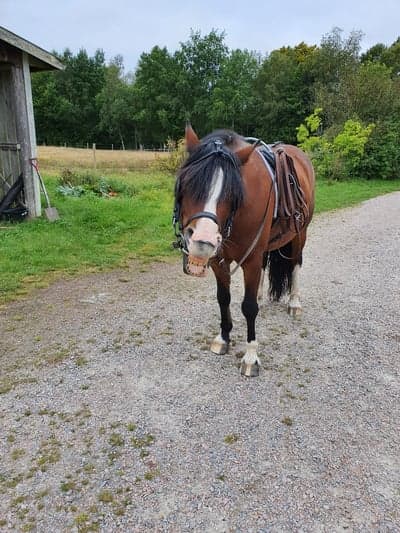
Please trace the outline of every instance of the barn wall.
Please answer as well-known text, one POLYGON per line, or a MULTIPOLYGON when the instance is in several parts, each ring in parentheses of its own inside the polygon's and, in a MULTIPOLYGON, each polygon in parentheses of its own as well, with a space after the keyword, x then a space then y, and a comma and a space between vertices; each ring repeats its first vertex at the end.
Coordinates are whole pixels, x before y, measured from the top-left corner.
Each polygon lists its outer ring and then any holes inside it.
POLYGON ((15 143, 14 147, 10 146, 0 149, 0 171, 4 166, 6 185, 0 177, 1 187, 0 191, 3 197, 10 184, 9 179, 10 174, 13 183, 22 171, 23 172, 25 201, 30 217, 40 216, 41 212, 39 183, 29 160, 36 155, 35 136, 31 93, 30 74, 27 54, 4 45, 0 49, 0 64, 2 75, 2 91, 0 95, 5 97, 0 109, 0 134, 9 140, 2 141, 0 136, 0 143, 15 143))
POLYGON ((3 64, 0 67, 0 200, 5 194, 18 177, 21 171, 20 150, 20 145, 18 143, 16 128, 14 99, 12 92, 12 78, 11 65, 3 64))

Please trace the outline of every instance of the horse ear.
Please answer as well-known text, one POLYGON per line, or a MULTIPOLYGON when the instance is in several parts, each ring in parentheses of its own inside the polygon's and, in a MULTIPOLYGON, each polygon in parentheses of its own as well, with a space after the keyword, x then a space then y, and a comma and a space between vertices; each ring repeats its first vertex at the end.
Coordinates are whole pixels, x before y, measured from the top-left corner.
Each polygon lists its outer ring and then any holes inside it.
POLYGON ((188 122, 185 128, 185 139, 186 147, 189 152, 191 152, 197 147, 200 142, 198 137, 192 127, 188 122))
POLYGON ((260 143, 258 142, 253 143, 255 144, 248 145, 235 152, 235 155, 238 157, 242 164, 245 164, 250 156, 258 145, 260 143))

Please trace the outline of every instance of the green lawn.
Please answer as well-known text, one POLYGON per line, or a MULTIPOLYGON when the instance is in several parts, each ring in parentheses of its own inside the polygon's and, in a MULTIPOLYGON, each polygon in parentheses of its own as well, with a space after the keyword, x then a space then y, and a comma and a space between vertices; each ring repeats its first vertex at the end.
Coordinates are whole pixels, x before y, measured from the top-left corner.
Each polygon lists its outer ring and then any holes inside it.
POLYGON ((392 181, 372 180, 358 180, 342 182, 324 182, 318 181, 316 188, 316 212, 318 213, 331 210, 355 205, 361 202, 380 195, 400 190, 400 179, 392 181))
MULTIPOLYGON (((120 195, 110 198, 103 198, 94 196, 64 197, 55 192, 56 177, 44 176, 53 203, 60 213, 60 220, 51 224, 44 218, 18 224, 0 223, 0 303, 28 293, 32 288, 44 286, 56 277, 105 269, 123 265, 130 260, 150 261, 163 260, 178 255, 172 249, 173 233, 171 225, 174 180, 172 176, 158 172, 134 172, 110 178, 128 184, 132 195, 120 195)), ((372 181, 337 183, 318 183, 316 191, 316 213, 351 205, 375 196, 400 189, 400 180, 394 182, 372 181)))

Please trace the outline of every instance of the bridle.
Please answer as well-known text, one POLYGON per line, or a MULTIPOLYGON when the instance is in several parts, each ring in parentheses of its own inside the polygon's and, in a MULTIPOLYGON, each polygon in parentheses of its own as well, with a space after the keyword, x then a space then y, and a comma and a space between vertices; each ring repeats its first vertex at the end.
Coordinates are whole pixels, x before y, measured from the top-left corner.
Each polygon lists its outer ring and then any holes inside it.
MULTIPOLYGON (((203 211, 196 213, 189 218, 185 225, 182 224, 181 217, 181 207, 179 202, 175 199, 175 204, 172 221, 176 240, 173 244, 173 247, 179 250, 188 257, 189 253, 184 235, 184 231, 192 221, 201 218, 208 218, 216 223, 222 236, 222 245, 224 240, 230 237, 232 231, 233 221, 236 211, 232 209, 222 229, 216 214, 207 211, 203 211)), ((231 271, 227 265, 229 275, 231 276, 239 269, 255 248, 262 234, 267 217, 270 203, 274 187, 271 186, 262 221, 255 237, 244 255, 231 271)), ((216 153, 220 153, 229 158, 233 161, 235 165, 238 165, 237 160, 232 153, 222 150, 223 143, 219 140, 213 141, 216 146, 216 149, 202 157, 199 161, 208 157, 216 153)), ((224 258, 220 258, 219 264, 224 264, 224 258)), ((210 259, 215 259, 215 257, 210 259)))
POLYGON ((172 223, 176 239, 173 243, 173 247, 180 250, 183 254, 188 255, 188 252, 186 240, 184 236, 184 231, 194 220, 202 218, 207 218, 213 221, 218 227, 223 240, 229 238, 232 230, 233 223, 233 219, 235 215, 235 211, 232 210, 227 219, 222 229, 219 219, 214 213, 207 211, 202 211, 194 214, 188 219, 185 225, 182 224, 180 210, 181 212, 180 204, 176 202, 173 214, 172 223))
MULTIPOLYGON (((180 202, 176 199, 173 213, 172 222, 176 239, 172 246, 176 249, 179 249, 183 254, 188 255, 187 243, 184 234, 185 229, 195 220, 202 218, 207 218, 213 221, 218 227, 223 240, 230 237, 232 229, 233 221, 236 211, 232 209, 224 225, 222 226, 216 214, 209 211, 201 211, 196 213, 189 218, 183 226, 181 216, 181 207, 180 202)), ((223 143, 219 138, 213 141, 215 146, 214 150, 200 158, 195 162, 197 163, 216 154, 229 159, 237 168, 239 164, 233 153, 223 149, 223 143)))

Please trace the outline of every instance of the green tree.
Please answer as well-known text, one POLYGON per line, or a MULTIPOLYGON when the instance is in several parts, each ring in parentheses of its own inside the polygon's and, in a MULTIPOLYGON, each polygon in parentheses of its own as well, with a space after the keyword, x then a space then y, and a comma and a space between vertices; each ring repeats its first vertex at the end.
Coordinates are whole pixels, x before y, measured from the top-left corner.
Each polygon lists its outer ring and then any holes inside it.
POLYGON ((103 133, 109 137, 109 141, 113 144, 120 144, 124 149, 126 144, 132 147, 136 147, 134 115, 133 109, 134 101, 133 87, 129 76, 125 76, 122 56, 116 56, 108 65, 105 72, 105 83, 102 89, 96 97, 97 102, 99 109, 99 115, 100 119, 99 128, 103 133))
POLYGON ((345 87, 352 83, 359 67, 362 33, 358 31, 352 31, 346 39, 343 35, 343 31, 335 27, 330 33, 324 36, 314 56, 312 68, 314 75, 315 106, 324 108, 324 123, 326 128, 335 124, 342 125, 349 116, 349 105, 347 101, 349 94, 345 87))
POLYGON ((174 57, 178 67, 178 77, 175 89, 178 95, 180 106, 179 119, 183 125, 185 119, 190 119, 198 132, 202 135, 208 133, 212 126, 209 116, 209 109, 213 92, 220 78, 223 65, 228 56, 228 48, 224 43, 225 33, 213 30, 202 38, 200 31, 195 32, 192 30, 189 40, 181 44, 180 49, 175 53, 174 57))
POLYGON ((54 144, 66 142, 76 144, 98 141, 99 110, 96 101, 96 96, 102 89, 105 79, 104 53, 98 49, 93 57, 89 57, 86 51, 82 48, 75 56, 67 48, 59 58, 65 67, 65 71, 60 71, 50 74, 46 73, 34 74, 32 83, 33 91, 33 98, 38 128, 38 138, 54 144), (45 97, 41 94, 44 89, 45 97))
POLYGON ((395 41, 388 47, 381 43, 374 45, 361 56, 361 60, 363 63, 370 62, 377 62, 381 63, 385 65, 391 69, 392 77, 397 79, 400 74, 400 37, 395 41))
MULTIPOLYGON (((177 82, 177 67, 176 60, 171 56, 166 48, 155 46, 150 53, 143 53, 140 58, 133 87, 134 103, 134 119, 137 125, 139 142, 143 144, 156 146, 165 143, 168 137, 175 137, 177 133, 177 127, 176 110, 178 106, 179 95, 176 88, 177 82)), ((182 125, 180 132, 184 129, 182 125)))
POLYGON ((53 72, 39 72, 32 75, 32 90, 35 115, 36 136, 38 144, 60 144, 69 140, 65 133, 63 120, 71 109, 71 105, 64 96, 60 95, 57 86, 57 73, 53 72))
POLYGON ((255 89, 260 105, 256 127, 258 135, 268 140, 275 141, 280 140, 292 143, 296 142, 296 127, 313 109, 313 74, 311 68, 316 47, 301 43, 295 47, 285 47, 274 51, 264 60, 255 83, 255 89))
POLYGON ((260 67, 259 57, 255 53, 245 50, 243 51, 238 49, 230 52, 229 56, 223 62, 220 74, 216 82, 212 93, 210 96, 210 104, 208 112, 209 121, 211 128, 222 127, 227 127, 236 130, 245 135, 253 135, 257 101, 254 89, 254 83, 260 67))

